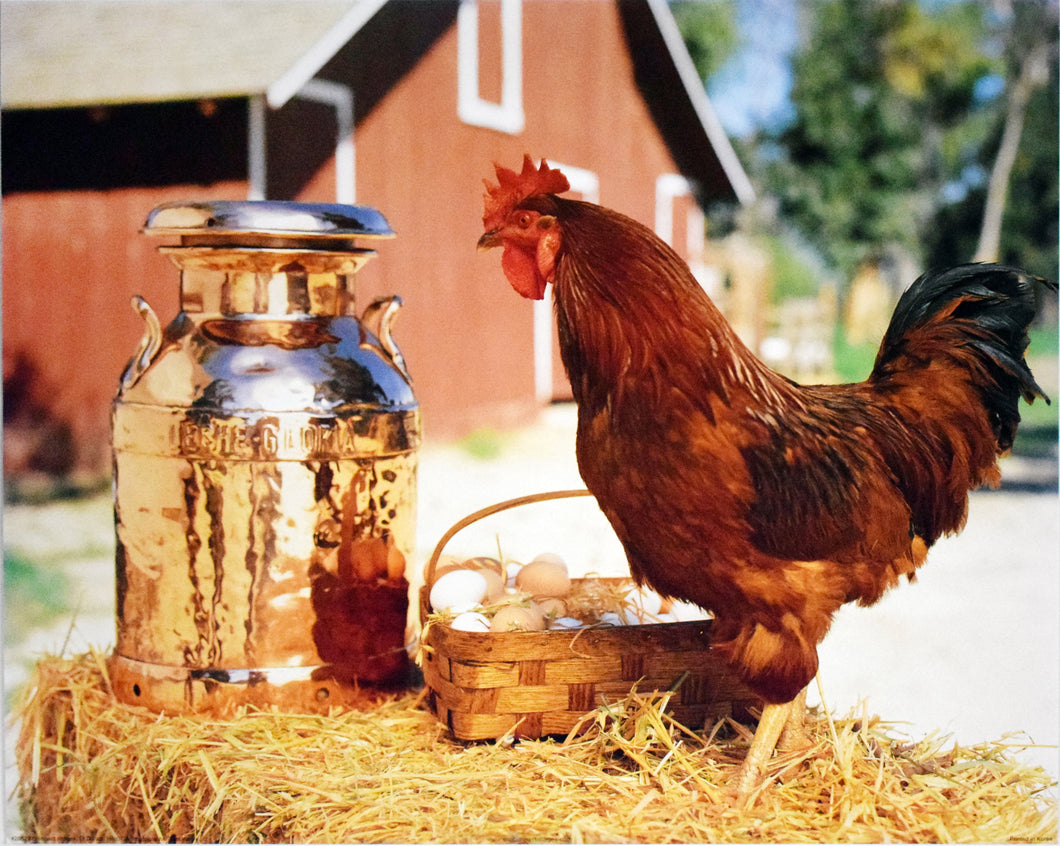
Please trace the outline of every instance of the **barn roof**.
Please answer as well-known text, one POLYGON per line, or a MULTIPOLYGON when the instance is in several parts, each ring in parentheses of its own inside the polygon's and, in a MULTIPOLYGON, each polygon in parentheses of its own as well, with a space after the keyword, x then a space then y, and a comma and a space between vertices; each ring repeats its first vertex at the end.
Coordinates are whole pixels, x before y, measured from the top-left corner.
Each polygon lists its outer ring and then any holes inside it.
POLYGON ((169 0, 6 0, 0 4, 0 26, 2 30, 0 92, 4 109, 45 108, 185 100, 266 94, 272 105, 281 105, 383 5, 383 0, 189 0, 180 3, 169 0))
MULTIPOLYGON (((4 109, 43 109, 262 95, 276 109, 293 96, 385 5, 386 0, 116 0, 3 0, 0 6, 0 100, 4 109)), ((665 0, 619 0, 639 84, 680 169, 715 196, 730 195, 744 202, 754 197, 753 189, 716 117, 665 0)))

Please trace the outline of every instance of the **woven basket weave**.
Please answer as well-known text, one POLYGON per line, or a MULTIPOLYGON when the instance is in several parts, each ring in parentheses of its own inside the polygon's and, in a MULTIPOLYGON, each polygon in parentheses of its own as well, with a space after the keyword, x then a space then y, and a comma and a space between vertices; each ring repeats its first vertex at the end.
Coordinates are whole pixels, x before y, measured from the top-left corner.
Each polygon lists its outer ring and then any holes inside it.
POLYGON ((463 528, 500 511, 548 500, 588 495, 588 491, 574 490, 531 495, 498 503, 476 512, 455 524, 440 540, 427 565, 427 584, 421 589, 422 651, 422 665, 430 707, 457 740, 497 739, 508 734, 530 738, 569 733, 585 723, 585 714, 625 696, 634 686, 643 693, 676 689, 668 709, 685 726, 697 728, 726 716, 747 720, 749 709, 762 705, 708 646, 711 620, 618 627, 600 626, 571 631, 483 633, 454 630, 445 621, 431 620, 428 593, 437 562, 449 540, 463 528))

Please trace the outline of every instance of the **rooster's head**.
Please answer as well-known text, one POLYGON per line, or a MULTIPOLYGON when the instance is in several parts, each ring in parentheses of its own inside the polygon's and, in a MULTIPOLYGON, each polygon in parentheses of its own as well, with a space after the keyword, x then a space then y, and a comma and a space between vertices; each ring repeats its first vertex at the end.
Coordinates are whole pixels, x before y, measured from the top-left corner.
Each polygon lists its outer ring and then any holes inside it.
POLYGON ((494 165, 498 182, 495 186, 486 180, 485 208, 483 222, 486 231, 478 243, 480 250, 503 245, 502 267, 507 278, 518 293, 527 298, 542 299, 546 286, 551 280, 561 240, 561 231, 555 216, 546 212, 548 196, 570 190, 568 180, 559 170, 551 169, 543 159, 539 167, 535 167, 529 156, 524 156, 522 171, 518 172, 494 165))

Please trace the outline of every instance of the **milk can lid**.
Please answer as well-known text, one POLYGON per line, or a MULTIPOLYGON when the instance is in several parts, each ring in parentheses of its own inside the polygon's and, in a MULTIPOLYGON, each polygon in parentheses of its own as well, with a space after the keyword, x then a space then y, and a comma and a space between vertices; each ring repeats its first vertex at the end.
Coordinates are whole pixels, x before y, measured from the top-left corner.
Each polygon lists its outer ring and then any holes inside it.
POLYGON ((356 238, 389 238, 395 235, 382 213, 368 206, 260 200, 252 201, 172 202, 159 205, 149 213, 143 229, 144 234, 189 236, 250 235, 351 239, 356 238))

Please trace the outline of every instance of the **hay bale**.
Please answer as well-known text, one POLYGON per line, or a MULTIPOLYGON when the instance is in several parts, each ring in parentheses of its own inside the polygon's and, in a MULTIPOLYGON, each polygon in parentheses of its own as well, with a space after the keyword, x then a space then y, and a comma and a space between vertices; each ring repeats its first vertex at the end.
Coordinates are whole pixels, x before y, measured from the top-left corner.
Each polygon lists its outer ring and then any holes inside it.
POLYGON ((464 745, 452 741, 414 693, 384 701, 370 710, 307 716, 245 710, 230 721, 203 717, 163 717, 116 702, 109 690, 104 656, 91 652, 73 659, 42 659, 19 708, 18 787, 26 838, 46 841, 447 842, 559 841, 568 842, 841 841, 1050 841, 1057 837, 1055 784, 1044 771, 1015 762, 1004 742, 949 748, 937 737, 914 743, 893 739, 879 720, 851 717, 833 722, 824 714, 811 712, 806 723, 814 744, 808 751, 776 757, 751 810, 734 809, 726 792, 749 743, 750 730, 729 720, 696 732, 674 721, 666 711, 669 695, 634 693, 587 716, 583 733, 566 738, 464 745))

